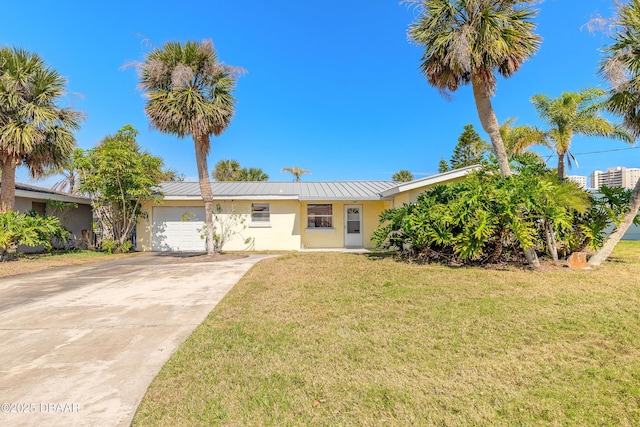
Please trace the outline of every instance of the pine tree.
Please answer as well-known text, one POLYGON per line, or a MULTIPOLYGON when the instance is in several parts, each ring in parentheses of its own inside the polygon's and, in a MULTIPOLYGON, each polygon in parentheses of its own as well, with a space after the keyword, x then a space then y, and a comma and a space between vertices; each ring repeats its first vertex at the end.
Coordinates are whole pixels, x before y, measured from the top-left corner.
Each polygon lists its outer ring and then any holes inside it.
POLYGON ((438 172, 441 173, 443 173, 449 171, 450 169, 448 162, 443 158, 441 158, 439 162, 438 168, 438 172))
POLYGON ((472 124, 464 125, 464 130, 458 139, 458 143, 455 148, 452 156, 450 162, 452 169, 457 169, 481 163, 481 162, 488 150, 488 144, 480 138, 480 136, 474 129, 472 124))

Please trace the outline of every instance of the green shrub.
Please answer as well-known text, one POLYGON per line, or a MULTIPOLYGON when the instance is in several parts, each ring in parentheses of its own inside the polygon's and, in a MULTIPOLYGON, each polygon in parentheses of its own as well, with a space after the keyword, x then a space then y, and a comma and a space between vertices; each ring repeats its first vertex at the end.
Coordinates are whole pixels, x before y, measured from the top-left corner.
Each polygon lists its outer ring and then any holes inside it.
POLYGON ((13 211, 9 211, 4 213, 0 213, 0 261, 5 261, 15 256, 18 246, 22 245, 31 247, 42 246, 47 250, 52 249, 51 241, 54 237, 60 241, 66 241, 70 233, 60 224, 58 218, 50 216, 43 216, 34 212, 24 213, 18 213, 13 211))
POLYGON ((583 232, 576 234, 573 227, 578 216, 587 214, 592 205, 591 195, 571 182, 559 180, 554 172, 547 169, 544 164, 532 157, 526 157, 514 162, 515 173, 511 177, 502 178, 494 166, 486 166, 458 182, 434 187, 418 196, 416 202, 384 211, 381 215, 379 228, 373 233, 372 240, 377 247, 397 250, 402 257, 430 261, 441 261, 451 263, 493 263, 499 261, 507 261, 514 256, 519 258, 525 249, 533 248, 538 252, 547 252, 556 259, 559 251, 570 251, 569 239, 573 239, 573 243, 581 244, 589 237, 583 232))

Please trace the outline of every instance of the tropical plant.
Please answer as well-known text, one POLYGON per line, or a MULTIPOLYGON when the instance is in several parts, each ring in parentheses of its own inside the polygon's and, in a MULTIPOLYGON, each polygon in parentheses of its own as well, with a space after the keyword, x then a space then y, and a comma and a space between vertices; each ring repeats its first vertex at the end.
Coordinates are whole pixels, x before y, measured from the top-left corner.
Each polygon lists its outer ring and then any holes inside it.
POLYGON ((410 171, 406 170, 400 170, 392 175, 392 181, 397 182, 409 182, 414 180, 414 176, 410 171))
POLYGON ((103 247, 110 252, 126 252, 130 247, 129 241, 138 218, 142 216, 141 203, 145 200, 158 200, 160 195, 158 184, 167 179, 167 172, 163 170, 163 160, 141 150, 135 139, 138 132, 131 126, 127 124, 114 135, 105 137, 96 147, 84 153, 76 158, 76 167, 82 171, 80 190, 91 198, 92 207, 102 234, 103 247))
POLYGON ((306 169, 302 169, 297 166, 293 166, 295 167, 286 167, 282 168, 282 172, 287 172, 293 174, 296 182, 300 182, 301 180, 301 176, 305 174, 311 174, 311 171, 306 169))
POLYGON ((558 240, 567 248, 565 236, 572 228, 571 221, 575 212, 584 212, 590 208, 590 196, 571 182, 560 182, 541 160, 530 156, 514 159, 516 175, 501 179, 495 167, 488 165, 459 182, 433 188, 420 195, 416 202, 382 212, 380 226, 373 234, 372 240, 378 247, 398 250, 401 256, 418 259, 442 261, 452 263, 493 263, 518 254, 511 251, 519 245, 524 251, 546 246, 553 259, 557 260, 558 240))
POLYGON ((234 181, 255 181, 253 182, 262 181, 269 181, 269 175, 264 172, 261 168, 241 168, 237 173, 233 180, 234 181))
POLYGON ((235 160, 227 159, 218 161, 215 165, 212 173, 212 177, 217 181, 221 182, 228 181, 234 181, 234 178, 241 168, 240 163, 235 160))
POLYGON ((210 151, 210 135, 219 136, 228 126, 234 114, 235 108, 235 100, 232 94, 239 74, 241 70, 221 63, 211 40, 199 42, 168 42, 161 48, 156 48, 146 56, 145 61, 139 65, 140 85, 147 98, 145 110, 152 125, 162 132, 177 135, 180 139, 191 134, 195 147, 195 154, 201 193, 205 207, 205 221, 207 229, 207 254, 214 255, 213 196, 207 164, 207 157, 210 151))
POLYGON ((516 118, 512 117, 504 121, 500 126, 500 133, 504 143, 508 155, 516 154, 517 155, 522 154, 527 151, 530 147, 537 145, 543 145, 550 148, 547 140, 547 136, 545 132, 535 127, 527 125, 515 125, 516 118))
POLYGON ((482 162, 489 147, 486 142, 482 140, 480 136, 474 129, 472 124, 467 124, 458 139, 458 142, 455 148, 449 163, 450 163, 452 169, 457 169, 478 164, 482 162))
MULTIPOLYGON (((640 134, 640 0, 632 0, 627 3, 618 3, 618 11, 614 27, 613 42, 605 48, 605 56, 600 69, 603 75, 611 85, 605 105, 609 111, 621 116, 624 124, 633 134, 637 138, 640 134)), ((640 206, 640 180, 635 186, 630 196, 630 202, 623 221, 615 227, 602 246, 589 260, 589 266, 598 266, 608 258, 617 244, 636 219, 640 206)))
POLYGON ((536 95, 532 98, 532 102, 541 119, 545 121, 549 127, 546 133, 550 146, 558 156, 558 177, 566 178, 565 161, 570 168, 573 162, 577 164, 576 160, 569 150, 574 135, 609 137, 627 142, 633 142, 633 135, 621 125, 613 123, 601 115, 605 105, 600 102, 606 91, 599 89, 593 88, 575 92, 563 92, 560 97, 553 99, 546 95, 536 95))
POLYGON ((532 20, 537 12, 529 6, 535 2, 523 0, 414 0, 420 11, 418 19, 409 27, 409 37, 425 49, 421 60, 421 70, 431 85, 441 90, 444 94, 455 91, 462 85, 471 84, 480 121, 484 130, 489 134, 502 176, 511 175, 507 154, 499 130, 499 124, 491 102, 497 82, 495 72, 505 77, 513 75, 527 59, 531 58, 539 48, 541 38, 534 33, 535 26, 532 20))
POLYGON ((34 247, 42 246, 49 251, 52 247, 51 241, 55 238, 59 241, 65 241, 69 233, 60 223, 56 217, 39 215, 33 212, 25 213, 18 213, 14 211, 0 212, 0 261, 6 261, 16 256, 18 246, 22 245, 34 247))
POLYGON ((54 190, 65 192, 72 194, 77 194, 79 185, 81 179, 79 175, 80 171, 77 169, 75 159, 83 155, 83 150, 79 148, 75 148, 69 157, 66 158, 61 164, 45 167, 40 178, 46 178, 58 175, 62 175, 62 178, 54 183, 51 188, 54 190))
POLYGON ((48 67, 38 55, 19 48, 0 47, 0 169, 2 173, 2 185, 0 189, 0 212, 13 211, 15 204, 15 173, 18 166, 25 165, 33 178, 41 176, 45 167, 63 164, 72 151, 76 143, 73 131, 77 130, 82 116, 79 112, 57 105, 65 92, 66 80, 54 70, 48 67))
POLYGON ((226 213, 220 204, 216 204, 213 216, 214 221, 216 225, 216 231, 214 238, 216 252, 220 253, 228 242, 236 238, 242 238, 244 244, 249 247, 253 244, 254 239, 250 237, 246 238, 242 237, 242 233, 247 227, 247 221, 251 216, 237 209, 233 204, 229 206, 226 213))

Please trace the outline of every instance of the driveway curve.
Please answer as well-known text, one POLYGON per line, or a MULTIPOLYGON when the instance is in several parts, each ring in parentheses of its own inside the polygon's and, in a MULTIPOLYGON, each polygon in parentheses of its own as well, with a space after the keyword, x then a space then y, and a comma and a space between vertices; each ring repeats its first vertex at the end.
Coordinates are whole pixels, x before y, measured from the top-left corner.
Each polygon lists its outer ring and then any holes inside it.
POLYGON ((150 383, 170 356, 246 272, 256 263, 271 255, 255 255, 228 261, 200 263, 175 263, 175 258, 155 253, 145 253, 130 258, 94 264, 64 268, 0 279, 0 426, 128 426, 150 383))

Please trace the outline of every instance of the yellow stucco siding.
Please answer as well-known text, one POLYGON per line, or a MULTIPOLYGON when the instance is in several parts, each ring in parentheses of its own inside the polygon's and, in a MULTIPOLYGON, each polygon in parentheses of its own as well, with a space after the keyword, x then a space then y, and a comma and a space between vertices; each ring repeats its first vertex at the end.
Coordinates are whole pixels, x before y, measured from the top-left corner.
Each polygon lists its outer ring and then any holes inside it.
MULTIPOLYGON (((300 232, 300 224, 299 217, 296 213, 298 209, 299 202, 292 200, 285 200, 283 201, 262 201, 248 202, 249 213, 251 208, 251 203, 269 203, 270 212, 268 225, 258 222, 252 223, 249 218, 246 229, 242 231, 242 236, 247 236, 253 239, 253 250, 299 250, 301 241, 300 232)), ((234 250, 231 244, 227 250, 234 250)))
POLYGON ((408 193, 401 193, 397 195, 396 195, 393 200, 393 207, 397 208, 402 207, 403 204, 407 204, 410 203, 410 198, 408 193))
MULTIPOLYGON (((302 248, 341 248, 345 246, 345 205, 357 205, 362 207, 362 247, 372 248, 371 235, 378 225, 380 213, 385 209, 392 207, 391 201, 339 202, 300 202, 295 200, 243 201, 226 201, 214 202, 221 205, 222 212, 219 216, 221 221, 228 224, 229 212, 235 212, 240 218, 234 221, 236 228, 235 236, 225 243, 224 250, 234 251, 241 250, 298 250, 302 248), (307 205, 311 204, 332 204, 333 229, 307 229, 307 205), (251 203, 269 203, 269 222, 251 222, 251 203), (245 243, 246 238, 250 240, 250 244, 245 243)), ((159 204, 148 201, 143 203, 142 209, 147 214, 138 221, 136 249, 140 251, 152 251, 152 241, 153 207, 204 207, 203 202, 198 200, 183 201, 177 200, 169 200, 159 204)))
MULTIPOLYGON (((225 226, 233 226, 234 230, 233 236, 226 242, 223 249, 228 251, 251 250, 298 250, 300 246, 300 226, 299 219, 296 214, 299 202, 286 200, 280 201, 243 201, 226 201, 214 202, 214 208, 219 203, 222 213, 218 215, 218 221, 225 226), (251 209, 252 203, 269 203, 270 211, 269 222, 251 223, 251 209)), ((146 213, 145 218, 138 220, 137 233, 137 251, 152 251, 152 237, 153 207, 203 207, 204 203, 198 200, 182 201, 169 200, 159 204, 148 201, 143 203, 142 209, 146 213)))
POLYGON ((378 225, 380 213, 385 209, 391 207, 391 202, 381 201, 366 201, 362 202, 300 202, 301 234, 302 247, 311 249, 316 248, 341 248, 345 247, 345 205, 357 205, 362 206, 362 226, 363 236, 362 245, 366 248, 372 248, 371 235, 378 225), (307 227, 307 208, 309 204, 331 204, 333 215, 333 228, 329 229, 315 229, 307 227))

